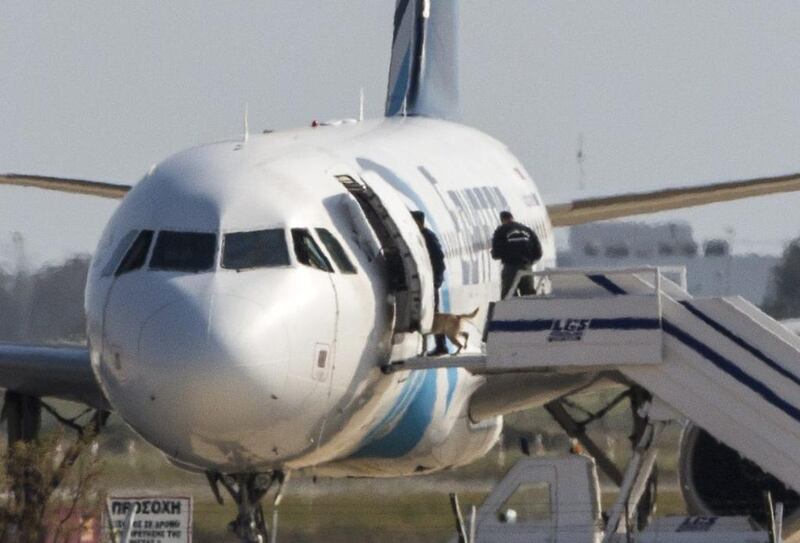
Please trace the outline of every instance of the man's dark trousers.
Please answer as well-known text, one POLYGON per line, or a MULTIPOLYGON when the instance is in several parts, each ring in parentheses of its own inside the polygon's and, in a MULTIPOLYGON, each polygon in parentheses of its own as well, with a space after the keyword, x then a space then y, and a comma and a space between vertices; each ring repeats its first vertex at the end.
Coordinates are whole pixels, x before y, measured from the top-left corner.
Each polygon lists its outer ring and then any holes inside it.
MULTIPOLYGON (((521 271, 531 272, 532 268, 532 264, 523 265, 503 264, 501 275, 501 299, 505 299, 511 288, 517 273, 521 271)), ((535 289, 533 279, 529 274, 520 278, 517 290, 513 295, 531 295, 535 294, 535 289)))
MULTIPOLYGON (((438 354, 444 354, 448 353, 445 335, 441 334, 434 335, 435 341, 435 348, 433 353, 438 354)), ((439 287, 437 286, 434 290, 435 313, 438 313, 440 300, 439 295, 439 287)))

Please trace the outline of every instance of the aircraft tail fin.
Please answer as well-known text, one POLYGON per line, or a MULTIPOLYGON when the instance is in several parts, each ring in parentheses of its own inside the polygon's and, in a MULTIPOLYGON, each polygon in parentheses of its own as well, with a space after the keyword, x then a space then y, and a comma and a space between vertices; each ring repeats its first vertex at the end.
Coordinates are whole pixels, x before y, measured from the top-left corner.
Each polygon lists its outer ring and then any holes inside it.
POLYGON ((458 0, 397 0, 394 19, 394 30, 385 115, 389 117, 398 115, 423 116, 446 119, 457 119, 460 112, 458 86, 458 0))

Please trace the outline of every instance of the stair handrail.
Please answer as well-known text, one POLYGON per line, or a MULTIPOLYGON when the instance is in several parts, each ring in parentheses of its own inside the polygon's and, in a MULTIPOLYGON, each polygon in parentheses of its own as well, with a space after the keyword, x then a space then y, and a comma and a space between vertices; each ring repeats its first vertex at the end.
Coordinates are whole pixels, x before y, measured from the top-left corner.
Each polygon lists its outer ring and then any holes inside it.
POLYGON ((665 266, 646 266, 615 268, 548 268, 541 270, 519 270, 505 299, 511 298, 516 291, 522 278, 531 277, 535 285, 537 295, 541 295, 544 290, 541 286, 552 277, 559 276, 618 275, 623 274, 635 275, 640 274, 653 274, 653 287, 656 294, 661 293, 661 279, 668 274, 677 275, 678 279, 677 283, 683 290, 687 290, 687 275, 685 266, 677 265, 669 265, 665 266))

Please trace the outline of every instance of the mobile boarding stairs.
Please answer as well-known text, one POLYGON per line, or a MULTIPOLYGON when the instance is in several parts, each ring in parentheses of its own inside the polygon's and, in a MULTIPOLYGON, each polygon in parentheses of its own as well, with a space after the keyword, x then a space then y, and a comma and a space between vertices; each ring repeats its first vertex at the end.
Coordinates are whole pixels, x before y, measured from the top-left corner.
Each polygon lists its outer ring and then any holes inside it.
POLYGON ((612 372, 652 393, 654 403, 675 411, 756 464, 794 490, 800 492, 800 338, 741 297, 693 298, 680 283, 667 279, 663 267, 596 271, 568 270, 533 272, 542 295, 510 298, 497 302, 488 316, 485 354, 413 359, 397 365, 398 369, 457 366, 482 374, 517 372, 612 372))

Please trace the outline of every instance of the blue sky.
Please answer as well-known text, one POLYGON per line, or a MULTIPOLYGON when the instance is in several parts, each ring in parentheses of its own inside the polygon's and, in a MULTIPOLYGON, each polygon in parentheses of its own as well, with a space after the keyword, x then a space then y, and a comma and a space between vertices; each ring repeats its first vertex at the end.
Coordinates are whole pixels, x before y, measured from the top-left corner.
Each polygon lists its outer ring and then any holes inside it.
MULTIPOLYGON (((795 29, 800 28, 800 7, 794 2, 560 2, 466 0, 462 3, 461 76, 464 121, 502 139, 520 157, 551 203, 583 185, 589 192, 609 194, 800 171, 800 57, 795 29), (575 157, 581 139, 585 156, 582 171, 575 157)), ((252 129, 289 128, 320 119, 356 116, 360 87, 365 88, 367 116, 382 115, 391 35, 393 1, 353 0, 346 2, 284 0, 267 2, 2 2, 0 21, 0 171, 53 175, 133 183, 152 165, 182 148, 240 133, 244 105, 248 103, 252 129)), ((10 232, 19 230, 27 239, 27 260, 33 266, 78 252, 91 252, 116 203, 92 198, 9 187, 0 188, 0 264, 14 261, 10 232)), ((700 239, 731 236, 736 252, 779 252, 784 243, 800 234, 800 195, 783 195, 651 216, 648 221, 689 220, 700 239)))

